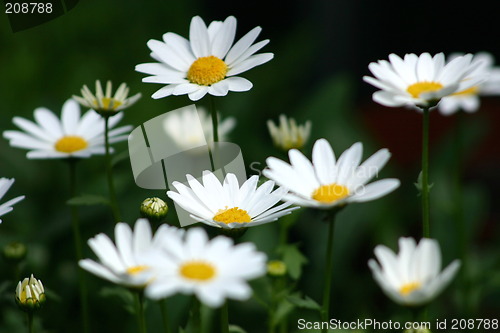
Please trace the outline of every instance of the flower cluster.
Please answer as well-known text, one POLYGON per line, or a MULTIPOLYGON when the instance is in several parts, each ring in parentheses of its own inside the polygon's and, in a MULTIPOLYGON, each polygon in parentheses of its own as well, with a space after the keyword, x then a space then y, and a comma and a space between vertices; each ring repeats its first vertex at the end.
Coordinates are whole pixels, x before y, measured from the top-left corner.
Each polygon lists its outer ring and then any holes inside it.
POLYGON ((235 245, 231 239, 221 235, 211 240, 202 228, 192 228, 186 231, 163 224, 153 235, 148 220, 140 219, 136 222, 133 232, 127 223, 118 223, 115 228, 115 245, 105 234, 99 234, 88 241, 89 245, 97 256, 99 263, 87 258, 78 262, 82 268, 102 278, 127 287, 143 289, 146 295, 153 299, 161 299, 177 293, 194 294, 204 303, 213 307, 221 306, 226 298, 245 300, 251 296, 251 290, 246 281, 263 275, 266 271, 266 256, 257 250, 253 244, 247 243, 235 245))

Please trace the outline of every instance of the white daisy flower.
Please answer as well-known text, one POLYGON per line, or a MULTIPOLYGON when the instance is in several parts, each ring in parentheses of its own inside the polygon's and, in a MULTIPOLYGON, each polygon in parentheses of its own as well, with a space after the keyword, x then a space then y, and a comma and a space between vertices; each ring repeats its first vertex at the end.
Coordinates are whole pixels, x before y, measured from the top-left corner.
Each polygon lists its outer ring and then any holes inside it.
MULTIPOLYGON (((8 201, 0 205, 0 217, 12 211, 13 209, 13 205, 22 200, 26 197, 23 195, 24 196, 19 196, 8 201)), ((0 177, 0 199, 4 198, 3 197, 10 188, 14 182, 16 180, 12 178, 10 179, 2 177, 1 179, 0 177)), ((2 221, 0 218, 0 223, 2 223, 2 221)))
MULTIPOLYGON (((438 108, 441 114, 446 115, 450 115, 461 110, 470 113, 476 112, 480 106, 480 96, 485 96, 500 95, 500 67, 494 67, 494 57, 489 53, 485 52, 481 52, 474 55, 472 62, 477 62, 480 64, 471 72, 470 76, 488 76, 488 80, 464 90, 456 92, 451 95, 442 98, 441 102, 438 104, 438 108)), ((462 54, 453 54, 449 56, 449 61, 451 61, 462 54)))
POLYGON ((306 144, 308 139, 310 135, 311 127, 311 122, 309 121, 302 125, 297 125, 295 119, 291 118, 288 118, 284 115, 280 115, 279 124, 277 127, 272 120, 268 120, 267 125, 272 139, 275 146, 286 151, 293 148, 300 149, 306 144))
POLYGON ((234 245, 233 240, 224 236, 219 236, 209 240, 205 231, 199 227, 188 229, 183 240, 176 238, 172 241, 164 244, 164 255, 158 256, 155 261, 158 272, 156 279, 149 284, 145 290, 146 296, 152 299, 161 299, 177 293, 194 294, 201 302, 210 307, 217 307, 222 305, 227 298, 243 301, 251 297, 252 291, 246 281, 262 276, 266 273, 266 254, 257 251, 253 243, 245 243, 234 245))
POLYGON ((413 238, 405 238, 403 237, 399 239, 399 247, 400 251, 397 255, 391 250, 385 246, 381 245, 377 246, 374 251, 378 261, 370 259, 368 263, 375 279, 386 295, 398 304, 410 306, 417 306, 427 303, 437 296, 450 282, 457 272, 460 266, 460 260, 455 260, 445 269, 441 272, 441 253, 439 245, 437 241, 433 239, 424 238, 417 244, 413 238))
POLYGON ((151 228, 147 219, 140 218, 136 221, 133 232, 128 224, 124 223, 118 223, 115 227, 115 245, 107 235, 103 234, 99 234, 88 240, 88 244, 97 256, 100 262, 89 259, 84 259, 79 261, 79 266, 84 269, 97 276, 110 281, 114 283, 128 287, 142 288, 154 279, 156 274, 153 268, 154 263, 149 260, 151 252, 158 251, 162 248, 164 242, 168 242, 181 237, 185 230, 165 225, 161 225, 153 236, 151 228))
POLYGON ((152 51, 151 56, 160 63, 148 63, 136 65, 136 71, 152 75, 143 79, 143 82, 167 84, 151 96, 156 99, 172 95, 182 95, 187 94, 192 101, 199 100, 208 93, 215 96, 225 96, 230 91, 249 91, 252 87, 252 83, 246 79, 236 76, 252 68, 265 63, 274 58, 272 53, 254 54, 270 41, 266 40, 253 44, 262 29, 258 27, 254 28, 233 45, 236 29, 236 18, 230 15, 224 22, 218 21, 212 21, 208 27, 198 15, 191 19, 189 40, 170 32, 163 35, 163 42, 156 40, 150 40, 147 44, 152 51))
MULTIPOLYGON (((37 108, 34 112, 35 122, 19 117, 13 117, 13 123, 25 132, 8 130, 3 133, 4 137, 10 140, 10 146, 31 150, 26 154, 29 159, 64 158, 89 158, 92 154, 105 154, 104 137, 104 119, 90 109, 80 118, 80 107, 76 101, 69 99, 63 104, 61 120, 53 112, 45 108, 37 108)), ((130 126, 122 126, 109 132, 110 144, 128 139, 127 133, 133 128, 130 126)), ((109 118, 109 128, 113 127, 123 118, 121 113, 109 118)))
POLYGON ((104 94, 100 81, 96 79, 96 91, 95 96, 85 84, 81 90, 82 97, 73 95, 73 98, 83 106, 90 108, 103 115, 113 114, 132 106, 141 96, 141 92, 128 98, 129 90, 128 86, 124 83, 120 85, 112 97, 112 85, 111 81, 107 81, 106 88, 106 93, 104 94))
POLYGON ((269 168, 262 171, 266 177, 273 180, 279 185, 291 191, 283 199, 288 200, 300 206, 321 208, 325 209, 354 202, 364 202, 379 198, 395 190, 401 183, 396 179, 383 179, 366 185, 372 178, 376 176, 389 159, 391 155, 387 149, 381 149, 361 164, 362 152, 362 144, 358 142, 354 144, 341 155, 337 161, 330 145, 326 139, 319 139, 314 144, 311 163, 300 151, 293 149, 289 151, 290 164, 270 156, 266 161, 269 168))
POLYGON ((466 90, 477 85, 487 78, 481 73, 473 73, 481 62, 472 62, 473 56, 469 54, 458 57, 446 64, 444 54, 440 52, 433 57, 428 53, 423 53, 419 56, 407 53, 403 59, 394 54, 389 54, 389 61, 381 60, 369 64, 369 69, 375 77, 364 76, 363 80, 382 90, 373 93, 373 100, 385 106, 394 107, 404 106, 431 107, 436 105, 440 99, 456 92, 466 90))
MULTIPOLYGON (((211 116, 203 107, 196 107, 197 109, 191 108, 186 109, 181 112, 171 112, 166 115, 163 123, 165 131, 173 140, 178 147, 184 150, 188 150, 193 148, 213 144, 213 129, 211 116), (201 131, 199 126, 194 126, 194 124, 201 123, 201 131)), ((229 117, 221 121, 219 116, 218 128, 218 140, 224 142, 229 134, 236 124, 236 119, 233 117, 229 117)))
POLYGON ((189 187, 177 181, 172 183, 178 192, 168 190, 167 195, 181 207, 190 213, 193 219, 211 226, 228 229, 251 227, 275 221, 280 217, 289 214, 298 207, 287 208, 292 204, 288 202, 275 206, 287 192, 284 188, 279 188, 273 191, 275 183, 271 181, 267 181, 257 188, 259 176, 252 176, 240 186, 235 175, 231 173, 227 173, 223 185, 211 171, 205 171, 202 178, 203 184, 190 175, 186 175, 189 187))

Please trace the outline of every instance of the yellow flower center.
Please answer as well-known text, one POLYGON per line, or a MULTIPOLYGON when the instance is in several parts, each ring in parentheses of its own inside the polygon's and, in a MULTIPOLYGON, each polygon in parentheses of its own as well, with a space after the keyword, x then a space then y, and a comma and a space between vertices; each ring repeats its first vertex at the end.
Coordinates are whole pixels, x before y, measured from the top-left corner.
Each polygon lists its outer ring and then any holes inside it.
POLYGON ((478 87, 476 86, 474 86, 472 87, 462 91, 457 92, 452 94, 452 96, 463 95, 461 96, 468 95, 476 95, 478 92, 478 87))
POLYGON ((313 192, 312 197, 315 200, 324 203, 332 203, 336 201, 340 200, 350 195, 349 189, 345 186, 334 183, 327 185, 323 185, 321 186, 313 192))
POLYGON ((421 95, 419 94, 437 91, 443 88, 443 84, 436 82, 422 81, 424 82, 418 82, 411 85, 407 88, 407 92, 411 94, 413 98, 417 98, 421 95))
POLYGON ((58 140, 55 144, 55 148, 58 152, 67 153, 72 153, 87 148, 88 144, 86 140, 83 138, 79 136, 74 136, 68 135, 70 136, 65 136, 58 140))
POLYGON ((102 108, 106 110, 116 110, 119 106, 123 104, 122 102, 113 98, 105 97, 104 96, 101 100, 102 108))
POLYGON ((130 275, 136 275, 144 271, 149 269, 149 266, 145 265, 139 265, 137 266, 130 267, 125 271, 130 275))
POLYGON ((199 261, 192 261, 182 264, 179 270, 180 274, 185 278, 193 280, 202 281, 206 281, 212 279, 216 274, 216 269, 210 264, 205 262, 199 261))
POLYGON ((199 58, 195 61, 193 63, 189 69, 187 75, 187 79, 192 83, 200 85, 209 86, 222 80, 226 77, 227 70, 228 70, 227 66, 224 61, 214 56, 208 56, 199 58))
POLYGON ((413 282, 405 284, 404 285, 400 287, 399 292, 401 295, 406 296, 421 287, 421 283, 417 282, 413 282))
POLYGON ((251 222, 251 218, 246 210, 239 209, 238 207, 236 207, 229 209, 219 210, 215 216, 213 218, 214 221, 221 222, 227 224, 235 222, 240 223, 246 223, 251 222))
POLYGON ((287 269, 286 265, 283 261, 277 260, 272 260, 267 263, 267 270, 270 275, 275 276, 282 276, 286 274, 287 269))

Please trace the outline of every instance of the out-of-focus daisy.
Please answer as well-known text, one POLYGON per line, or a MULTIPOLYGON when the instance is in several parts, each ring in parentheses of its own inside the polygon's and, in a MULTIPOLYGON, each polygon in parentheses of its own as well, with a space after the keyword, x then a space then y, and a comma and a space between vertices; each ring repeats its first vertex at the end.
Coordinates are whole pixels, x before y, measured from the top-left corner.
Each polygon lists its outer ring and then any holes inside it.
POLYGON ((288 214, 297 207, 287 208, 292 204, 288 202, 275 206, 288 191, 282 187, 272 191, 275 185, 274 181, 267 181, 257 188, 258 176, 252 176, 240 186, 235 175, 231 173, 226 174, 223 185, 211 171, 205 171, 202 178, 203 184, 189 174, 186 177, 190 186, 177 182, 172 183, 178 192, 168 190, 167 195, 181 207, 190 213, 194 220, 213 226, 227 229, 251 227, 274 221, 280 217, 288 214))
POLYGON ((97 276, 123 286, 138 288, 143 288, 155 278, 155 270, 151 267, 155 264, 148 260, 150 254, 154 251, 158 251, 164 242, 168 242, 181 237, 184 230, 165 225, 160 226, 153 236, 149 222, 145 219, 138 219, 135 224, 133 232, 128 224, 124 223, 118 223, 115 227, 115 245, 107 235, 103 234, 99 234, 89 240, 88 244, 97 256, 100 262, 89 259, 84 259, 79 261, 80 267, 97 276))
POLYGON ((165 244, 164 249, 165 254, 157 257, 156 261, 157 276, 145 289, 146 296, 153 299, 161 299, 177 293, 194 294, 204 304, 211 307, 217 307, 223 304, 226 298, 244 300, 250 298, 252 291, 246 281, 266 274, 266 254, 257 251, 253 243, 245 243, 234 245, 233 240, 224 236, 219 236, 209 240, 205 231, 201 228, 192 228, 186 231, 185 239, 176 238, 165 244))
POLYGON ((199 100, 208 93, 215 96, 224 96, 230 91, 249 91, 252 87, 252 83, 246 79, 236 76, 252 68, 267 62, 273 58, 273 53, 254 54, 270 41, 266 40, 253 44, 262 29, 258 27, 254 28, 233 45, 236 29, 236 18, 230 15, 224 22, 218 21, 212 21, 208 27, 198 15, 191 19, 189 40, 170 32, 163 35, 163 41, 150 40, 147 45, 152 51, 151 56, 160 63, 148 63, 136 65, 136 71, 152 75, 143 79, 143 82, 167 84, 151 96, 156 99, 172 95, 181 95, 188 94, 189 98, 194 101, 199 100))
MULTIPOLYGON (((34 112, 35 122, 19 117, 14 117, 13 122, 24 132, 8 130, 3 133, 4 137, 10 140, 10 146, 31 150, 26 154, 29 159, 62 158, 89 158, 92 154, 105 154, 104 139, 104 119, 90 109, 81 117, 79 104, 70 98, 63 104, 61 120, 53 112, 45 108, 37 108, 34 112)), ((126 140, 129 135, 123 135, 131 130, 132 126, 123 126, 109 131, 110 144, 126 140)), ((121 113, 109 118, 109 128, 113 127, 123 118, 121 113)))
POLYGON ((300 151, 293 149, 289 151, 290 164, 271 156, 267 160, 268 169, 262 171, 266 177, 273 180, 279 185, 291 191, 283 198, 300 206, 313 207, 327 209, 332 207, 354 202, 364 202, 379 198, 395 190, 401 183, 396 179, 383 179, 366 185, 372 178, 376 176, 389 159, 391 155, 387 149, 382 149, 378 151, 361 164, 362 152, 362 144, 358 142, 354 144, 341 155, 337 162, 330 144, 324 139, 319 139, 314 144, 311 163, 300 151))
POLYGON ((272 120, 268 120, 267 125, 272 139, 275 146, 286 151, 293 148, 297 149, 301 149, 306 143, 309 137, 311 128, 311 122, 309 121, 302 125, 297 125, 295 119, 291 118, 288 118, 284 115, 280 115, 279 121, 279 125, 277 127, 272 120))
POLYGON ((433 57, 428 53, 423 53, 419 56, 407 53, 403 59, 394 54, 389 54, 389 61, 381 60, 369 64, 369 69, 375 77, 364 76, 363 80, 382 90, 373 93, 373 100, 385 106, 394 107, 404 106, 431 107, 435 105, 444 97, 460 91, 464 91, 481 83, 487 78, 483 73, 474 72, 480 62, 474 62, 471 54, 458 57, 445 64, 445 58, 443 53, 438 53, 433 57))
MULTIPOLYGON (((461 110, 470 113, 477 111, 480 106, 480 96, 485 96, 500 95, 500 67, 494 67, 494 57, 489 53, 485 52, 481 52, 474 55, 473 63, 477 62, 480 64, 469 74, 472 76, 481 76, 488 75, 488 80, 470 88, 456 92, 449 96, 444 97, 438 105, 438 108, 441 114, 445 115, 449 115, 461 110)), ((453 54, 449 56, 449 61, 451 61, 462 54, 453 54)))
MULTIPOLYGON (((24 196, 19 196, 8 201, 0 205, 0 217, 8 213, 13 210, 13 205, 22 200, 26 197, 23 195, 24 196)), ((16 180, 12 178, 10 179, 2 177, 1 179, 0 177, 0 199, 4 198, 3 197, 10 188, 14 182, 16 180)), ((0 218, 0 223, 2 223, 2 221, 0 218)))
POLYGON ((73 98, 83 106, 90 108, 105 116, 112 115, 133 105, 141 97, 141 93, 138 93, 128 98, 129 88, 124 82, 120 85, 112 97, 112 85, 111 81, 107 81, 106 88, 106 93, 104 94, 100 81, 96 79, 96 91, 95 96, 85 84, 81 90, 82 98, 73 94, 73 98))
POLYGON ((391 250, 383 245, 378 245, 374 251, 378 261, 370 259, 368 263, 372 271, 374 278, 387 296, 397 303, 402 305, 413 306, 421 305, 427 303, 437 296, 450 282, 460 267, 460 260, 455 260, 451 263, 441 273, 441 253, 439 245, 437 241, 433 239, 424 238, 417 244, 413 238, 405 238, 403 237, 399 239, 399 247, 400 251, 397 255, 391 250))
MULTIPOLYGON (((183 110, 182 112, 174 112, 168 113, 164 119, 164 128, 166 132, 174 141, 177 146, 184 150, 188 150, 193 148, 212 144, 213 140, 213 132, 212 119, 210 115, 204 108, 196 107, 196 109, 191 108, 183 110), (201 128, 192 124, 201 123, 201 128)), ((236 124, 236 120, 233 116, 218 122, 218 135, 219 141, 225 141, 229 132, 233 129, 236 124)))

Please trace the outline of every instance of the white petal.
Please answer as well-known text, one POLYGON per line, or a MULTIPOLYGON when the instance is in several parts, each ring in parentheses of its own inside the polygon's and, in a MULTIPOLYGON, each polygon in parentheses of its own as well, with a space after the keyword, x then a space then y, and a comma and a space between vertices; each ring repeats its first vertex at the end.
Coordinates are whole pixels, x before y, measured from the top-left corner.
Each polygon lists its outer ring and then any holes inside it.
POLYGON ((348 202, 364 202, 374 200, 384 196, 399 187, 400 181, 396 179, 384 179, 369 184, 364 187, 357 190, 355 194, 347 199, 348 202))
POLYGON ((69 98, 64 104, 62 108, 62 115, 61 117, 63 130, 66 135, 70 135, 75 133, 80 119, 80 109, 79 104, 75 101, 69 98))
POLYGON ((210 41, 208 33, 207 28, 203 20, 198 15, 192 18, 190 26, 190 40, 191 48, 196 58, 205 57, 211 55, 210 45, 210 41))
POLYGON ((250 90, 253 86, 253 84, 248 80, 244 78, 238 77, 229 77, 224 80, 224 81, 228 86, 228 90, 231 91, 241 92, 250 90))
POLYGON ((256 27, 249 32, 239 40, 234 45, 228 53, 225 59, 226 64, 233 64, 235 60, 239 58, 251 45, 255 40, 262 30, 260 27, 256 27))
POLYGON ((213 41, 211 46, 212 54, 222 60, 226 55, 232 44, 234 40, 236 29, 236 18, 233 16, 229 16, 224 22, 222 26, 217 33, 213 41))
POLYGON ((263 64, 273 59, 274 55, 271 53, 262 53, 260 54, 254 55, 236 65, 228 70, 227 75, 228 76, 233 76, 239 74, 259 65, 263 64))

